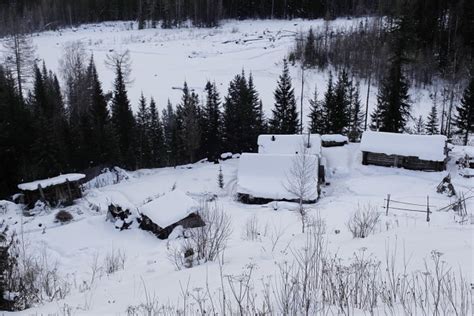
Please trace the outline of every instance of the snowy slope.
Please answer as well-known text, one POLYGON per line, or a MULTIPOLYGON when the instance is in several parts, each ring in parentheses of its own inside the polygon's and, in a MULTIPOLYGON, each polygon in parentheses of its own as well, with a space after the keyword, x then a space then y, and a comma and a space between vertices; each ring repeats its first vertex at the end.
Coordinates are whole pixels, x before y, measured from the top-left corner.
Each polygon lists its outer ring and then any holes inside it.
MULTIPOLYGON (((252 73, 258 90, 263 101, 264 108, 269 116, 274 101, 273 94, 277 80, 282 70, 282 59, 286 57, 294 44, 294 36, 299 30, 307 31, 311 27, 316 30, 322 30, 325 22, 321 20, 266 20, 248 21, 226 21, 218 28, 147 29, 138 31, 136 24, 129 22, 118 22, 86 25, 56 32, 44 32, 34 36, 34 42, 38 49, 38 57, 44 60, 49 68, 57 72, 60 58, 65 44, 72 41, 81 41, 89 53, 93 53, 97 65, 99 76, 106 89, 111 89, 114 77, 112 71, 105 66, 104 61, 108 52, 130 50, 133 65, 132 77, 134 81, 128 90, 132 105, 136 110, 141 92, 147 97, 153 96, 157 101, 158 107, 163 108, 169 98, 175 104, 180 101, 181 91, 184 81, 202 97, 205 84, 207 80, 215 81, 222 97, 227 93, 228 84, 233 77, 244 69, 247 74, 252 73)), ((316 85, 320 98, 326 89, 327 72, 310 70, 305 72, 304 101, 304 112, 309 113, 309 99, 313 97, 316 85)), ((412 115, 417 118, 419 114, 427 115, 431 104, 428 90, 413 89, 411 97, 414 102, 412 115)), ((295 90, 296 99, 300 100, 301 90, 301 70, 293 65, 290 70, 295 90)), ((339 19, 329 22, 331 27, 339 28, 351 26, 359 23, 359 19, 339 19)), ((370 111, 375 103, 377 89, 371 88, 370 111)), ((361 100, 366 100, 367 85, 361 82, 361 100)))

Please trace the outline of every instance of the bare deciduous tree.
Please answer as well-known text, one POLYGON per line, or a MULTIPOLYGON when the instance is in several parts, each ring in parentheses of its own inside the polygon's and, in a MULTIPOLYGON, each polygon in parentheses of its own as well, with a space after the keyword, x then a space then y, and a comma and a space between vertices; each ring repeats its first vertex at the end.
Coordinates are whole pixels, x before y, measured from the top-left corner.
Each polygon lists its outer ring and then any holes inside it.
POLYGON ((310 154, 306 145, 302 145, 300 150, 293 159, 292 165, 287 175, 287 181, 284 185, 285 189, 296 197, 299 204, 298 211, 301 220, 302 228, 302 232, 304 233, 307 217, 307 211, 304 206, 304 202, 312 201, 317 194, 318 177, 317 170, 318 172, 317 158, 310 154))
POLYGON ((132 65, 131 57, 130 52, 127 48, 127 50, 120 52, 115 51, 109 54, 107 54, 105 62, 106 66, 110 69, 116 72, 120 68, 123 75, 124 81, 127 85, 131 85, 133 83, 133 79, 131 79, 132 65))
POLYGON ((4 56, 5 58, 5 65, 15 77, 17 83, 17 87, 20 95, 23 96, 23 86, 33 74, 33 68, 35 61, 35 54, 36 48, 28 34, 22 31, 22 27, 15 28, 17 32, 8 37, 4 43, 4 47, 6 52, 4 56))

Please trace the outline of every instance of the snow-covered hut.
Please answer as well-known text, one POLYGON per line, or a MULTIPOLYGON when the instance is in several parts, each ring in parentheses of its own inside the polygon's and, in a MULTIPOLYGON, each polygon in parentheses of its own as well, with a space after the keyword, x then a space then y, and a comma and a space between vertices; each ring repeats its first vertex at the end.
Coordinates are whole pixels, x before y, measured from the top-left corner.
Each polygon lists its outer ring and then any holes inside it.
POLYGON ((447 152, 447 137, 440 135, 417 135, 367 131, 363 133, 360 148, 363 155, 362 163, 365 165, 376 165, 390 167, 397 167, 415 170, 432 171, 439 171, 446 170, 446 165, 448 156, 447 152))
MULTIPOLYGON (((272 201, 297 201, 299 197, 291 192, 291 183, 293 175, 292 171, 302 156, 301 154, 267 154, 245 153, 240 157, 237 178, 237 194, 240 201, 245 203, 254 204, 263 204, 272 201)), ((318 170, 319 158, 317 155, 305 155, 305 173, 312 175, 306 179, 308 191, 304 199, 306 203, 315 203, 319 196, 318 170)))
POLYGON ((191 228, 204 226, 205 224, 198 213, 198 206, 195 201, 183 192, 176 189, 142 206, 139 211, 141 216, 140 225, 141 229, 151 232, 161 239, 166 239, 176 226, 181 226, 184 228, 191 228))
POLYGON ((268 134, 258 136, 258 154, 279 154, 293 155, 299 153, 304 149, 307 154, 311 154, 321 156, 321 138, 319 134, 305 134, 301 135, 295 134, 268 134))
POLYGON ((52 178, 34 181, 32 182, 19 184, 18 187, 22 192, 24 196, 24 202, 28 207, 32 208, 38 200, 45 202, 52 206, 65 205, 71 205, 74 200, 82 197, 80 182, 85 178, 84 174, 72 173, 74 174, 64 174, 52 178))
POLYGON ((348 137, 340 134, 326 134, 321 136, 322 144, 323 147, 330 147, 343 146, 349 143, 349 141, 348 137))

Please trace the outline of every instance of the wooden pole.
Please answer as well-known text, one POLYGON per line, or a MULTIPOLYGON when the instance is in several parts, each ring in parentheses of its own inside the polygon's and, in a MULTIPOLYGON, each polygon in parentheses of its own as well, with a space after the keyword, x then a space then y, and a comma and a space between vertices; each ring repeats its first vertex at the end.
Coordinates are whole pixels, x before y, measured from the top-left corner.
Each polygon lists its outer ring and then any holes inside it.
POLYGON ((389 210, 390 196, 390 194, 388 194, 387 197, 386 213, 386 216, 388 216, 389 210))
POLYGON ((429 200, 429 196, 427 196, 427 212, 426 221, 429 222, 430 222, 430 215, 429 200))

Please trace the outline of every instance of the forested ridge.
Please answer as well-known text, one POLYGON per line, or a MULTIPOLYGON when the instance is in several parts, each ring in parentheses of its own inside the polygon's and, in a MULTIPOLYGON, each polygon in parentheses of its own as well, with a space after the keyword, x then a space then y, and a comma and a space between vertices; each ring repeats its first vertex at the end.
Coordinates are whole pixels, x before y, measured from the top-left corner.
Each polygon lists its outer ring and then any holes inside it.
POLYGON ((356 142, 364 129, 425 134, 459 135, 462 143, 467 143, 470 134, 474 132, 473 29, 473 2, 465 0, 451 1, 394 0, 366 1, 345 0, 333 1, 278 0, 254 1, 221 0, 181 1, 161 0, 123 1, 62 1, 58 0, 22 1, 0 1, 0 31, 5 35, 4 54, 0 67, 0 197, 15 193, 17 183, 82 170, 92 167, 117 165, 131 170, 192 163, 204 158, 214 161, 224 152, 256 152, 257 135, 268 132, 277 134, 306 132, 346 134, 356 142), (250 69, 237 74, 229 84, 225 95, 220 95, 213 81, 201 82, 206 92, 202 99, 183 82, 181 102, 168 105, 160 113, 153 97, 141 96, 137 113, 133 113, 127 91, 130 72, 130 56, 127 51, 111 53, 106 63, 115 73, 113 91, 104 91, 98 77, 94 57, 87 55, 79 42, 65 46, 58 75, 49 70, 45 64, 35 58, 30 32, 71 26, 82 23, 115 20, 136 20, 139 28, 166 27, 186 27, 189 20, 196 26, 216 26, 224 18, 331 18, 367 14, 377 17, 354 29, 344 32, 310 30, 297 36, 294 50, 283 63, 282 73, 275 85, 273 110, 267 118, 250 69), (310 101, 309 125, 307 129, 302 126, 288 65, 298 62, 303 69, 316 68, 331 72, 326 88, 317 86, 310 101), (413 118, 411 114, 412 101, 408 92, 411 86, 432 84, 433 80, 442 80, 443 88, 438 99, 433 99, 433 106, 428 117, 413 118), (378 81, 376 108, 372 113, 367 113, 367 104, 362 101, 359 80, 378 81), (23 86, 27 80, 33 82, 32 88, 27 90, 23 86), (442 103, 442 112, 437 111, 438 103, 442 103))

